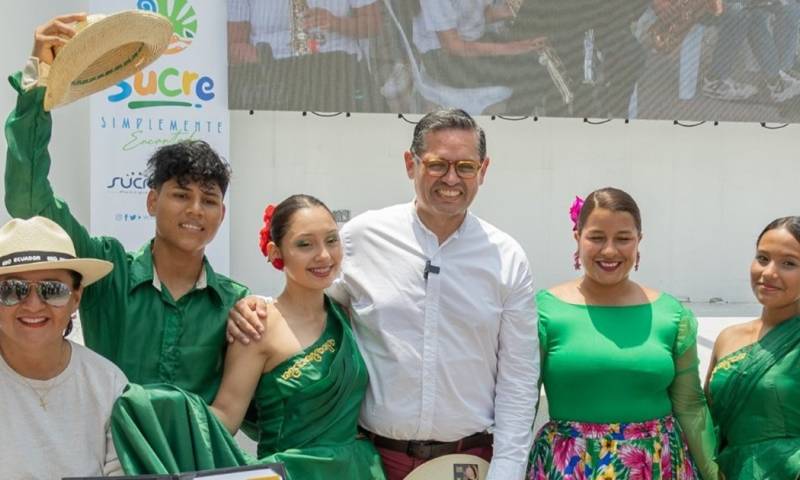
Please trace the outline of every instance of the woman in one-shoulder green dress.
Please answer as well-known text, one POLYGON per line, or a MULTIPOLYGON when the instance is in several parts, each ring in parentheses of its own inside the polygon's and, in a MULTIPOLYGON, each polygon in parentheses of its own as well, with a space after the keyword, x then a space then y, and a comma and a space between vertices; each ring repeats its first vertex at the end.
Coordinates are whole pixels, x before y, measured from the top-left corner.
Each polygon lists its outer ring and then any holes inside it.
POLYGON ((210 409, 197 397, 167 385, 132 387, 118 401, 112 419, 112 430, 121 464, 127 474, 172 473, 262 463, 283 462, 290 480, 329 480, 335 478, 354 480, 383 480, 385 476, 379 455, 370 441, 358 435, 357 422, 368 379, 367 371, 345 313, 341 307, 322 293, 333 280, 342 257, 335 222, 326 207, 313 197, 295 195, 266 211, 261 247, 273 265, 286 270, 287 287, 270 307, 262 339, 249 346, 235 344, 229 348, 222 384, 210 409), (229 433, 238 429, 250 404, 254 407, 258 439, 258 461, 241 450, 229 433))
POLYGON ((751 279, 753 290, 762 307, 762 315, 756 320, 727 328, 721 333, 716 342, 707 384, 712 415, 720 435, 718 463, 727 480, 758 480, 762 479, 791 480, 800 479, 800 217, 785 217, 772 222, 759 236, 756 257, 751 267, 751 279))
POLYGON ((354 337, 342 308, 326 297, 329 310, 327 324, 321 337, 308 348, 291 357, 270 372, 262 376, 253 399, 257 412, 257 424, 259 433, 258 456, 262 461, 284 463, 294 479, 329 479, 333 478, 360 479, 375 479, 384 478, 380 458, 370 441, 357 435, 357 421, 368 378, 364 362, 357 348, 354 337))

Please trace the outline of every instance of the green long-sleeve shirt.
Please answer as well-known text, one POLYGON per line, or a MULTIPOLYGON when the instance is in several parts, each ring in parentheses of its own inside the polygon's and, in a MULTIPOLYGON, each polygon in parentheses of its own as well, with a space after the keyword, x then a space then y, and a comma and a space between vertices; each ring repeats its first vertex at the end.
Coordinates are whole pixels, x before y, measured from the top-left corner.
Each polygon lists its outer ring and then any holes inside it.
POLYGON ((16 108, 9 114, 5 127, 8 146, 5 177, 5 204, 10 216, 26 218, 38 215, 49 218, 61 225, 72 238, 78 256, 102 259, 113 262, 114 268, 110 275, 86 288, 80 306, 81 324, 86 345, 112 361, 121 368, 131 382, 144 384, 162 382, 171 383, 199 395, 210 404, 220 384, 224 357, 226 320, 229 311, 237 300, 248 294, 246 287, 222 275, 215 274, 208 261, 204 258, 205 286, 199 285, 175 302, 165 286, 154 286, 154 269, 150 242, 135 252, 127 252, 117 239, 109 237, 94 237, 74 218, 65 202, 54 195, 48 177, 51 161, 48 148, 52 127, 51 115, 43 110, 44 87, 37 87, 25 92, 21 85, 21 74, 17 73, 9 78, 11 85, 18 93, 16 108))

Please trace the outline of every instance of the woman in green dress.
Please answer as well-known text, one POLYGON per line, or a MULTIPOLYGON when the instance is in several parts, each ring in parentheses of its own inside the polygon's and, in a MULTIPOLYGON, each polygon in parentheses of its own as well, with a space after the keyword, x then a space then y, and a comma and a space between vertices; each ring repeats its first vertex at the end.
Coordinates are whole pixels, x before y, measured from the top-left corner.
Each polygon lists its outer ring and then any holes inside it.
POLYGON ((560 479, 650 479, 679 480, 690 479, 717 480, 718 472, 713 457, 715 445, 713 427, 700 383, 696 345, 696 318, 672 296, 640 285, 629 278, 629 272, 639 266, 639 245, 642 235, 640 212, 635 202, 626 192, 613 188, 604 188, 591 193, 583 204, 573 204, 574 237, 576 241, 575 269, 585 269, 582 277, 538 293, 539 333, 542 362, 542 379, 548 399, 551 420, 537 433, 531 456, 529 476, 531 480, 560 479))
POLYGON ((758 237, 756 254, 750 269, 751 288, 762 307, 760 318, 729 327, 721 332, 715 343, 706 383, 712 414, 720 436, 718 463, 727 480, 779 479, 784 480, 800 479, 800 216, 780 218, 769 224, 758 237))
POLYGON ((346 315, 341 307, 324 295, 324 291, 335 279, 342 257, 336 222, 327 207, 314 197, 294 194, 276 207, 270 205, 265 213, 260 246, 272 265, 285 273, 286 287, 269 307, 264 332, 252 346, 234 342, 228 349, 221 386, 211 407, 212 416, 198 398, 165 386, 130 389, 118 404, 112 424, 123 467, 127 473, 166 473, 240 465, 254 462, 240 451, 228 433, 235 433, 241 425, 252 399, 258 434, 258 463, 283 462, 290 480, 328 480, 335 478, 358 480, 385 479, 379 455, 371 443, 357 434, 357 423, 361 402, 368 382, 366 367, 359 352, 346 315))

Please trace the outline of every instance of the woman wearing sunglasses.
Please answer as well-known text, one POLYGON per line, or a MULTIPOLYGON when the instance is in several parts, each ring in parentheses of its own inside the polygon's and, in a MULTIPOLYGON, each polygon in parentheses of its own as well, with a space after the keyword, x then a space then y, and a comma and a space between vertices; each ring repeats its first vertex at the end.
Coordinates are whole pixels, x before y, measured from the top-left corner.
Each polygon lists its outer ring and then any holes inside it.
POLYGON ((84 287, 102 278, 112 270, 112 263, 94 259, 76 258, 73 244, 66 232, 53 222, 40 216, 27 220, 13 219, 0 228, 0 427, 0 470, 3 478, 54 478, 120 474, 121 470, 111 439, 109 421, 113 404, 127 383, 124 374, 110 362, 84 347, 65 339, 72 327, 72 317, 78 308, 84 287))

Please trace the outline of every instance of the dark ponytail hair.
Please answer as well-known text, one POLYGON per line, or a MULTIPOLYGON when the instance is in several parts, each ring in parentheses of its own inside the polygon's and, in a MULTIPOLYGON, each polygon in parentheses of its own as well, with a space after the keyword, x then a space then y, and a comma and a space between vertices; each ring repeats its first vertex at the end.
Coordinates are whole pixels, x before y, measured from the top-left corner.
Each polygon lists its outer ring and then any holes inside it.
POLYGON ((609 187, 605 187, 594 191, 588 195, 581 209, 576 228, 579 235, 593 209, 600 208, 605 209, 615 212, 628 212, 633 218, 638 232, 642 233, 642 226, 640 210, 634 199, 626 192, 620 189, 609 187))
POLYGON ((329 208, 320 200, 310 195, 302 194, 295 194, 282 201, 275 209, 270 226, 270 240, 279 246, 289 229, 291 219, 295 212, 301 209, 316 207, 323 207, 333 218, 333 215, 329 208))
POLYGON ((785 217, 777 218, 768 224, 759 235, 757 239, 756 245, 757 247, 762 238, 768 231, 782 228, 786 230, 800 243, 800 216, 787 216, 785 217))

